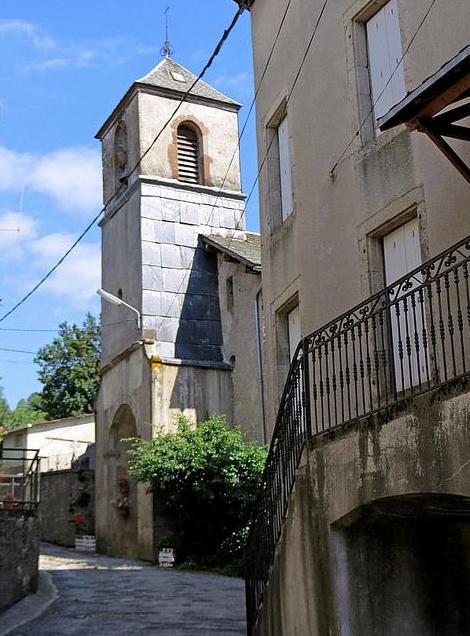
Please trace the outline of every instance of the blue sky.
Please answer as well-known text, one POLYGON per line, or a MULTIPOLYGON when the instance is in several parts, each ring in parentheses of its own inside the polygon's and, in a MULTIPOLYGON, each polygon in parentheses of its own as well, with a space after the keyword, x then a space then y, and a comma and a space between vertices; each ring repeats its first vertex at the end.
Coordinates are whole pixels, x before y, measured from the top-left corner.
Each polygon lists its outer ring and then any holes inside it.
MULTIPOLYGON (((0 232, 0 317, 30 289, 63 253, 98 211, 101 204, 100 148, 93 136, 133 80, 143 75, 159 62, 164 30, 163 12, 167 4, 171 6, 170 33, 176 60, 197 74, 208 58, 215 44, 237 9, 233 0, 141 0, 136 4, 121 0, 84 0, 78 2, 23 0, 2 0, 0 23, 0 229, 20 228, 20 232, 0 232)), ((8 319, 0 323, 0 380, 10 405, 40 388, 32 355, 5 351, 1 349, 17 349, 35 352, 41 345, 51 341, 60 321, 81 322, 88 310, 98 316, 99 304, 95 292, 99 285, 100 235, 96 227, 53 277, 8 319), (16 329, 52 330, 48 331, 8 331, 16 329)), ((253 94, 252 66, 249 15, 245 13, 205 79, 220 90, 246 105, 239 116, 242 125, 253 94)), ((256 175, 256 154, 254 124, 251 120, 242 145, 242 177, 245 191, 249 191, 256 175)), ((258 230, 257 202, 254 196, 247 212, 248 229, 258 230)))

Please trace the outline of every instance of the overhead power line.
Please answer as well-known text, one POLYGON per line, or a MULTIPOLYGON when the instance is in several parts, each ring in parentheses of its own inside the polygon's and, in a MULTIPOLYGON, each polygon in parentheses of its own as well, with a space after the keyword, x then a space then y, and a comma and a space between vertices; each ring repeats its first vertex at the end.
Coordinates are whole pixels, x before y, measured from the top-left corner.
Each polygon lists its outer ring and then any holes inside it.
MULTIPOLYGON (((207 62, 188 90, 182 96, 173 112, 145 151, 127 175, 127 178, 133 174, 161 136, 190 94, 199 81, 201 80, 212 65, 245 9, 243 5, 238 9, 228 27, 223 33, 207 62)), ((84 230, 72 245, 57 262, 25 296, 19 301, 6 313, 0 317, 0 323, 10 316, 21 306, 47 281, 92 228, 119 192, 115 192, 108 200, 100 211, 84 230)), ((116 210, 117 212, 128 201, 124 201, 116 210)))
POLYGON ((5 352, 16 353, 27 354, 36 355, 36 352, 25 350, 14 349, 8 348, 0 348, 0 351, 5 352))
MULTIPOLYGON (((217 203, 224 193, 224 187, 235 158, 240 151, 241 146, 241 142, 244 136, 260 90, 273 56, 275 48, 281 33, 291 5, 293 0, 288 0, 287 4, 279 25, 259 82, 240 133, 238 137, 237 144, 232 155, 222 182, 212 206, 206 225, 210 226, 217 203)), ((162 324, 163 320, 168 318, 176 301, 177 296, 183 288, 189 274, 189 270, 186 270, 179 286, 174 295, 166 314, 162 317, 156 331, 162 324)), ((234 231, 236 231, 246 212, 243 211, 234 231)))
POLYGON ((361 122, 359 126, 333 165, 330 171, 330 176, 334 178, 338 167, 343 160, 347 159, 351 155, 345 156, 347 152, 361 132, 363 128, 373 113, 378 102, 384 94, 398 69, 411 48, 416 38, 427 19, 437 1, 438 0, 432 0, 428 8, 420 22, 414 34, 408 44, 399 61, 393 70, 384 87, 373 103, 369 111, 366 116, 361 122))

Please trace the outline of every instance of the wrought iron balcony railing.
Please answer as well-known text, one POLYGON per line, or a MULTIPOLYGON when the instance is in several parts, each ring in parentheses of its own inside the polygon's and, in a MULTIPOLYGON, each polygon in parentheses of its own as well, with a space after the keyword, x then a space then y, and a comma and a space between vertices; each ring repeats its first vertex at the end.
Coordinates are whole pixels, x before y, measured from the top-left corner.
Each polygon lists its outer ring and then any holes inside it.
POLYGON ((18 448, 6 449, 0 447, 0 510, 7 510, 12 511, 17 510, 22 511, 26 509, 35 509, 39 502, 39 477, 40 461, 38 451, 18 448))
POLYGON ((302 340, 295 353, 281 400, 264 475, 264 485, 248 542, 246 562, 246 583, 248 626, 251 633, 266 589, 295 477, 304 446, 315 437, 371 415, 467 375, 470 368, 470 289, 469 282, 470 238, 466 238, 354 308, 302 340))

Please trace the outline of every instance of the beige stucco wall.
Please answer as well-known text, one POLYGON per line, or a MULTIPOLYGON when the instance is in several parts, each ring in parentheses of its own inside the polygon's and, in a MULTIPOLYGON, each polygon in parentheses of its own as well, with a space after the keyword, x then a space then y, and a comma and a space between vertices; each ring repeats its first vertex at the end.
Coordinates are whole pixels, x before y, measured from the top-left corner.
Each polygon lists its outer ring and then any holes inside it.
POLYGON ((258 344, 256 299, 261 285, 261 274, 247 269, 244 264, 227 261, 222 253, 218 255, 219 298, 223 336, 223 348, 224 360, 233 365, 232 377, 233 389, 233 425, 241 430, 249 439, 264 443, 264 428, 261 390, 262 386, 258 344), (233 309, 229 308, 227 300, 227 280, 230 276, 233 280, 233 309))
POLYGON ((102 378, 96 406, 96 422, 97 426, 96 445, 96 532, 98 549, 109 554, 125 554, 137 558, 153 560, 153 505, 152 496, 146 492, 146 487, 141 484, 130 498, 130 519, 121 519, 117 513, 115 503, 119 495, 118 485, 116 481, 116 465, 125 464, 126 459, 118 438, 122 434, 116 428, 119 424, 119 409, 124 406, 132 412, 135 422, 135 434, 145 439, 151 439, 151 395, 150 391, 151 373, 149 361, 142 346, 138 347, 104 372, 102 378), (113 532, 117 524, 122 524, 124 530, 129 530, 134 535, 132 544, 124 545, 113 532))
MULTIPOLYGON (((442 554, 455 526, 463 529, 463 536, 468 536, 468 512, 470 508, 470 393, 460 393, 449 397, 443 389, 415 400, 389 421, 363 421, 350 430, 315 440, 304 456, 289 503, 288 514, 255 634, 266 636, 304 636, 382 634, 387 635, 445 633, 436 628, 438 612, 433 612, 440 594, 442 602, 462 573, 457 572, 459 562, 466 563, 465 551, 459 552, 458 540, 454 545, 455 554, 450 554, 438 563, 437 554, 442 554), (410 553, 410 546, 399 531, 409 523, 416 524, 423 533, 410 553), (382 530, 382 524, 390 524, 382 540, 394 549, 393 556, 373 552, 375 540, 382 530), (356 564, 359 558, 367 562, 369 556, 369 569, 375 574, 375 586, 370 582, 366 587, 356 564), (425 560, 419 548, 432 534, 436 558, 434 564, 429 551, 425 560), (371 524, 364 534, 366 540, 362 548, 350 541, 360 534, 363 521, 371 524), (381 619, 371 611, 377 596, 388 593, 394 591, 382 601, 381 619), (365 616, 358 618, 358 604, 371 605, 365 616), (441 587, 432 584, 433 576, 440 575, 441 587), (409 571, 397 562, 404 558, 409 565, 409 571), (448 576, 449 586, 442 586, 442 577, 448 576), (396 568, 390 568, 390 559, 396 559, 396 568)), ((463 634, 453 623, 453 614, 447 604, 448 633, 463 634)), ((461 613, 466 611, 467 602, 455 598, 461 613)))
MULTIPOLYGON (((279 366, 278 312, 297 294, 300 302, 302 333, 308 334, 365 298, 382 284, 382 267, 376 256, 381 237, 402 222, 407 211, 419 216, 422 256, 425 260, 470 233, 470 192, 466 183, 453 167, 423 135, 400 128, 370 139, 370 122, 354 142, 331 180, 330 170, 370 108, 365 42, 360 21, 368 17, 384 3, 365 0, 341 0, 328 5, 302 72, 287 106, 294 196, 294 213, 282 226, 273 229, 269 204, 269 171, 265 168, 260 177, 260 205, 263 240, 263 284, 267 338, 267 426, 272 428, 284 379, 285 365, 279 366)), ((258 164, 264 160, 267 146, 266 127, 289 93, 323 2, 302 0, 291 6, 257 99, 258 164)), ((469 43, 470 14, 466 1, 450 0, 435 5, 405 59, 406 87, 411 91, 469 43)), ((256 86, 258 84, 288 0, 256 0, 251 8, 256 86)), ((407 47, 429 5, 428 0, 398 0, 403 48, 407 47)))
POLYGON ((5 449, 24 448, 30 450, 39 450, 39 455, 41 459, 41 471, 70 469, 72 461, 84 453, 89 445, 95 443, 95 424, 94 415, 82 416, 35 424, 16 432, 12 432, 5 437, 3 444, 5 449))

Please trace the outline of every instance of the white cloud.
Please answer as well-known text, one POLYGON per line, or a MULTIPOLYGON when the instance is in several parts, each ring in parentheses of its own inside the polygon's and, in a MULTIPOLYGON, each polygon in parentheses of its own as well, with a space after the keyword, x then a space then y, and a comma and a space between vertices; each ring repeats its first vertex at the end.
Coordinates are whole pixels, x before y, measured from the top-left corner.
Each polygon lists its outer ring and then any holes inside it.
POLYGON ((17 190, 22 186, 50 197, 65 211, 78 212, 87 215, 101 207, 101 162, 99 152, 92 149, 80 147, 60 150, 43 155, 36 155, 29 153, 19 153, 4 147, 0 146, 0 190, 17 190))
POLYGON ((216 77, 213 81, 213 85, 218 86, 222 90, 230 90, 243 92, 247 92, 253 90, 252 79, 248 72, 240 72, 240 73, 231 75, 229 74, 222 74, 216 77))
POLYGON ((31 241, 37 236, 38 228, 38 222, 32 217, 18 212, 6 211, 0 214, 0 245, 0 252, 2 255, 2 260, 17 260, 23 256, 31 241))
MULTIPOLYGON (((44 285, 44 289, 61 298, 76 308, 85 308, 88 302, 93 299, 100 285, 101 271, 100 261, 101 253, 99 243, 84 242, 79 244, 44 285)), ((58 260, 74 242, 75 236, 63 233, 52 233, 31 242, 30 247, 31 252, 35 257, 33 265, 36 272, 43 272, 55 264, 58 260)))
POLYGON ((49 50, 56 47, 56 42, 43 30, 35 24, 17 19, 15 20, 0 20, 0 35, 22 36, 27 38, 35 48, 42 50, 49 50))

